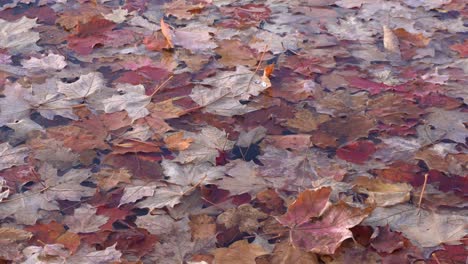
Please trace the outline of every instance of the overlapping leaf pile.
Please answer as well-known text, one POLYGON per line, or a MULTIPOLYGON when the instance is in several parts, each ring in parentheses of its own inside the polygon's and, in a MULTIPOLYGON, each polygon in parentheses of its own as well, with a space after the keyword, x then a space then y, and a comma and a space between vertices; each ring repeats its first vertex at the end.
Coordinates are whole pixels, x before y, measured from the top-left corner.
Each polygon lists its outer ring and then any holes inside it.
POLYGON ((222 0, 160 1, 138 0, 83 0, 43 1, 11 0, 0 5, 0 262, 27 263, 133 263, 261 264, 268 263, 465 263, 467 240, 467 121, 468 50, 465 0, 424 1, 412 0, 296 0, 236 1, 222 0))

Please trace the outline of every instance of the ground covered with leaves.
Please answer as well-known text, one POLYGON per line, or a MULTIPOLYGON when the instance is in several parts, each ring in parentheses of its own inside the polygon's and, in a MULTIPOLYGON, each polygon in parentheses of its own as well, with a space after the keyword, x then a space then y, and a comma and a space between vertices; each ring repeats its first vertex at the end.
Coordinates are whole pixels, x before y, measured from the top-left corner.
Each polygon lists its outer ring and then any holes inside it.
POLYGON ((468 49, 466 1, 460 0, 291 0, 248 1, 216 0, 169 1, 159 0, 9 0, 0 2, 0 263, 120 263, 197 264, 466 263, 467 253, 467 121, 468 49))

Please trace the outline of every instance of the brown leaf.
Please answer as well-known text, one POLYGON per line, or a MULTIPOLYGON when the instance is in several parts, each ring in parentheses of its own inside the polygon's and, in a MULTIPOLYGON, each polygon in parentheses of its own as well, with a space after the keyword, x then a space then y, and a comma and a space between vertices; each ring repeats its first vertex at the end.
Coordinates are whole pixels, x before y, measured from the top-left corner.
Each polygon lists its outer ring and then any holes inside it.
POLYGON ((97 215, 96 214, 97 209, 88 204, 84 204, 79 208, 75 209, 73 216, 66 216, 63 222, 69 227, 71 232, 78 233, 90 233, 98 231, 102 225, 106 223, 109 217, 97 215))
POLYGON ((232 264, 256 264, 255 259, 257 257, 263 255, 267 253, 262 247, 256 244, 250 244, 245 240, 241 240, 234 243, 227 248, 218 248, 213 251, 215 258, 215 263, 232 264))
POLYGON ((299 194, 297 198, 288 208, 287 213, 277 218, 279 222, 290 227, 294 227, 303 224, 307 222, 312 218, 319 217, 327 205, 331 192, 331 188, 325 187, 317 190, 307 190, 299 194))
POLYGON ((254 55, 253 51, 249 48, 245 46, 238 40, 223 40, 220 42, 218 42, 218 46, 214 51, 222 57, 218 61, 224 65, 230 67, 234 67, 239 65, 250 66, 254 66, 257 62, 254 55))
POLYGON ((187 149, 193 141, 193 139, 189 138, 184 138, 184 131, 180 131, 175 133, 165 136, 164 141, 168 149, 172 150, 173 151, 181 151, 187 149))
POLYGON ((161 19, 160 22, 161 29, 162 33, 166 39, 167 45, 167 47, 172 48, 174 48, 174 44, 173 41, 174 37, 174 33, 168 24, 165 23, 163 19, 161 19))
POLYGON ((384 36, 383 34, 383 39, 384 47, 388 52, 399 55, 400 54, 399 43, 398 38, 388 26, 384 25, 383 28, 384 36))
POLYGON ((277 243, 270 259, 270 264, 292 264, 290 263, 299 264, 319 264, 319 262, 316 255, 312 253, 302 250, 296 247, 288 242, 284 242, 280 243, 277 243))
POLYGON ((241 232, 246 232, 252 235, 262 225, 259 221, 264 219, 269 216, 248 204, 244 204, 236 208, 232 208, 227 210, 223 213, 218 216, 217 221, 218 224, 223 224, 227 228, 238 227, 241 232))
POLYGON ((353 189, 359 193, 363 193, 367 195, 366 203, 373 204, 380 206, 389 206, 409 201, 412 188, 410 184, 404 183, 400 183, 394 184, 386 182, 380 179, 373 179, 366 177, 359 177, 353 182, 357 185, 353 189))
POLYGON ((305 222, 299 225, 293 226, 290 231, 290 237, 293 244, 301 248, 308 251, 319 254, 333 254, 343 241, 352 237, 352 232, 348 229, 359 224, 370 212, 370 210, 364 210, 348 206, 343 202, 341 202, 336 205, 331 206, 320 218, 313 219, 309 222, 305 222))
POLYGON ((390 253, 394 252, 394 251, 404 247, 404 238, 399 234, 390 230, 389 226, 385 226, 387 227, 380 227, 379 229, 378 236, 373 239, 370 245, 380 253, 384 252, 385 253, 390 253))
POLYGON ((285 149, 306 149, 311 147, 312 145, 311 136, 307 134, 299 134, 295 135, 281 135, 267 136, 262 142, 262 146, 271 145, 272 145, 278 148, 285 149))
POLYGON ((190 217, 190 220, 189 225, 191 229, 192 238, 193 240, 208 239, 215 237, 216 233, 216 224, 214 218, 204 214, 201 215, 195 215, 190 217))
POLYGON ((311 111, 304 109, 299 109, 295 114, 294 119, 289 119, 283 124, 294 129, 300 132, 310 132, 316 130, 319 126, 321 124, 331 119, 329 116, 324 114, 312 113, 311 111))

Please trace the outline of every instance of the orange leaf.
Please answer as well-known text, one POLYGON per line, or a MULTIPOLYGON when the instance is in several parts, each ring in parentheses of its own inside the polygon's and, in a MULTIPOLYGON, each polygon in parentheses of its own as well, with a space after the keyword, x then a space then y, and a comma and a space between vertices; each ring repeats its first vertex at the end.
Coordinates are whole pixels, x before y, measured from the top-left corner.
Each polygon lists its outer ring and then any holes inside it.
POLYGON ((168 149, 172 150, 173 151, 181 151, 187 149, 193 141, 193 139, 191 138, 184 138, 184 133, 180 131, 170 135, 164 138, 164 142, 166 143, 168 149))
POLYGON ((275 65, 276 64, 269 64, 271 65, 267 65, 264 69, 263 77, 264 76, 268 78, 270 77, 274 69, 275 65))
POLYGON ((417 47, 424 47, 428 45, 430 41, 430 39, 425 37, 422 33, 416 34, 412 34, 408 32, 404 29, 403 28, 399 28, 395 30, 393 30, 393 32, 399 40, 407 41, 417 47))
POLYGON ((173 39, 174 34, 169 25, 165 23, 163 19, 161 19, 161 29, 162 33, 166 39, 168 47, 170 48, 174 48, 173 39))

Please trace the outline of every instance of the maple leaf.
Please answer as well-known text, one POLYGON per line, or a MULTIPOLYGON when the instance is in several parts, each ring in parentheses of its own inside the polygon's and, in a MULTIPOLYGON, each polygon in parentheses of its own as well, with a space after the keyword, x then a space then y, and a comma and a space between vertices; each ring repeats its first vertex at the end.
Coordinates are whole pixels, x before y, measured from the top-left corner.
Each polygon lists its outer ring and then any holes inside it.
POLYGON ((296 247, 292 244, 287 241, 283 242, 277 243, 270 259, 270 264, 287 264, 291 263, 302 264, 316 264, 320 263, 315 254, 302 250, 296 247))
POLYGON ((18 261, 21 259, 21 255, 20 251, 24 246, 24 242, 28 240, 32 237, 32 233, 28 232, 24 230, 14 228, 2 227, 0 230, 0 257, 7 260, 18 261))
POLYGON ((187 149, 193 141, 191 138, 185 138, 184 140, 184 132, 181 131, 165 135, 164 139, 165 145, 166 143, 167 148, 173 151, 181 151, 187 149))
POLYGON ((356 141, 358 142, 353 142, 342 147, 337 150, 337 156, 341 159, 358 164, 362 164, 369 159, 370 156, 376 151, 375 147, 373 143, 369 141, 356 141))
POLYGON ((331 191, 331 188, 326 187, 316 190, 307 190, 299 194, 297 198, 288 208, 287 213, 277 218, 280 223, 288 226, 292 228, 299 225, 303 224, 307 222, 312 218, 319 217, 327 205, 331 191))
POLYGON ((166 175, 165 181, 170 183, 179 185, 185 188, 189 188, 196 187, 201 184, 212 184, 218 179, 224 177, 224 171, 222 167, 216 167, 209 163, 208 162, 204 163, 194 164, 178 165, 177 163, 167 160, 163 160, 161 164, 164 171, 165 177, 166 175))
POLYGON ((220 42, 219 41, 218 46, 214 51, 222 57, 218 61, 226 66, 230 67, 234 67, 239 65, 252 66, 256 65, 256 61, 254 57, 253 52, 249 47, 243 46, 239 40, 224 40, 220 42))
POLYGON ((264 154, 258 157, 258 158, 264 166, 259 167, 259 174, 263 177, 275 187, 287 190, 299 191, 308 188, 313 187, 311 182, 323 178, 333 178, 340 181, 344 176, 346 172, 345 168, 341 165, 329 159, 324 152, 316 150, 303 149, 295 151, 290 151, 283 149, 279 149, 272 146, 266 146, 264 149, 264 154))
POLYGON ((245 240, 241 240, 234 243, 227 248, 219 248, 214 250, 215 262, 218 263, 241 264, 256 264, 255 258, 262 255, 267 254, 266 250, 259 245, 255 244, 250 244, 245 240))
POLYGON ((211 40, 212 36, 211 37, 210 33, 215 32, 215 29, 202 25, 192 25, 187 27, 174 30, 173 33, 174 35, 173 40, 174 44, 190 50, 194 52, 208 50, 216 48, 218 46, 211 40))
POLYGON ((314 253, 323 254, 333 254, 335 251, 345 239, 352 237, 352 232, 348 229, 357 225, 369 214, 369 210, 364 211, 358 208, 351 207, 342 202, 327 209, 321 216, 321 217, 291 228, 290 233, 291 242, 301 248, 314 253))
POLYGON ((104 190, 107 191, 118 185, 121 182, 126 183, 130 183, 130 179, 132 175, 127 169, 123 168, 117 169, 107 168, 103 168, 97 173, 93 174, 93 178, 97 178, 98 186, 104 190))
POLYGON ((10 216, 13 216, 18 224, 33 225, 40 217, 37 210, 41 209, 50 211, 59 209, 57 201, 50 201, 40 193, 35 191, 28 191, 20 194, 14 194, 10 196, 8 200, 3 200, 0 204, 0 218, 3 219, 10 216))
POLYGON ((162 208, 166 206, 169 207, 173 207, 180 202, 183 196, 189 191, 195 189, 192 187, 183 186, 175 185, 166 185, 168 186, 161 187, 154 189, 154 194, 148 197, 142 201, 137 203, 136 206, 142 208, 148 208, 152 210, 156 208, 162 208))
POLYGON ((79 184, 88 179, 91 175, 90 169, 77 169, 71 170, 65 174, 61 176, 57 176, 57 169, 53 168, 52 166, 46 163, 39 169, 39 173, 48 189, 43 192, 45 198, 50 201, 59 200, 79 201, 83 197, 88 197, 93 195, 95 191, 94 188, 83 186, 79 184))
POLYGON ((227 210, 221 214, 217 218, 217 224, 224 224, 225 228, 230 228, 238 226, 239 231, 248 233, 253 234, 261 225, 258 220, 264 220, 269 216, 248 204, 244 204, 236 208, 232 208, 227 210))
POLYGON ((39 58, 37 58, 33 57, 27 60, 22 61, 22 64, 24 68, 36 71, 51 70, 61 70, 67 66, 67 64, 64 57, 53 53, 49 53, 47 56, 43 56, 39 58))
POLYGON ((154 195, 156 187, 160 186, 164 186, 164 184, 147 184, 143 185, 137 184, 135 184, 131 186, 126 186, 124 190, 123 196, 121 197, 119 206, 123 204, 130 203, 134 202, 144 197, 149 197, 154 195))
POLYGON ((117 90, 122 94, 114 95, 110 98, 103 100, 104 108, 105 113, 113 113, 118 111, 125 110, 133 121, 140 118, 144 117, 150 113, 146 107, 151 101, 151 97, 146 95, 145 94, 145 88, 141 85, 134 86, 130 85, 118 85, 117 90))
POLYGON ((31 19, 24 16, 22 18, 12 22, 0 19, 0 28, 3 28, 0 32, 0 48, 7 48, 15 53, 19 53, 25 51, 29 51, 40 50, 36 43, 40 38, 39 33, 31 30, 37 26, 36 21, 38 19, 31 19))
POLYGON ((64 147, 62 142, 52 139, 41 139, 37 138, 30 140, 29 144, 35 159, 46 162, 52 165, 58 169, 68 169, 74 165, 78 164, 80 155, 74 153, 68 148, 64 147))
POLYGON ((50 119, 57 115, 72 119, 76 119, 78 117, 72 112, 72 107, 75 103, 67 100, 60 94, 58 92, 54 79, 47 79, 45 83, 36 85, 28 89, 23 88, 20 84, 16 83, 6 87, 4 93, 5 97, 0 99, 0 125, 1 125, 28 117, 31 110, 37 110, 43 117, 50 119))
POLYGON ((14 147, 16 148, 11 147, 9 143, 5 142, 0 144, 0 170, 6 169, 15 166, 25 164, 25 159, 29 154, 30 150, 26 147, 24 146, 14 147))
POLYGON ((375 203, 378 206, 389 206, 409 201, 412 188, 409 184, 404 183, 392 184, 379 179, 372 179, 365 177, 359 177, 353 182, 357 185, 353 188, 356 192, 365 194, 369 196, 365 201, 371 204, 375 203))
POLYGON ((465 143, 467 137, 465 124, 468 120, 466 113, 457 111, 448 111, 437 108, 434 108, 429 111, 430 113, 423 119, 427 122, 417 127, 417 131, 421 141, 423 145, 431 144, 436 141, 443 139, 448 139, 452 140, 456 142, 465 143))
POLYGON ((467 215, 457 214, 453 212, 449 213, 440 213, 428 211, 408 204, 401 204, 390 207, 377 207, 368 218, 363 221, 362 225, 379 226, 384 226, 388 225, 392 230, 400 232, 418 246, 425 247, 434 247, 443 243, 455 245, 462 243, 458 241, 468 234, 466 226, 468 219, 467 215))
POLYGON ((190 217, 190 221, 188 225, 190 226, 193 241, 194 240, 199 240, 210 239, 216 236, 216 224, 214 220, 214 217, 211 217, 205 214, 200 214, 202 215, 195 215, 190 217))
POLYGON ((252 161, 248 162, 241 160, 232 161, 226 165, 226 172, 227 176, 216 182, 217 185, 221 188, 229 191, 233 195, 241 194, 246 193, 254 194, 263 189, 267 188, 267 182, 261 177, 257 173, 256 167, 252 161))
POLYGON ((385 226, 387 227, 381 227, 380 226, 378 235, 376 238, 372 239, 371 246, 379 252, 391 253, 394 251, 404 247, 404 241, 403 237, 399 234, 390 230, 389 226, 385 226))
POLYGON ((181 19, 190 19, 194 16, 194 12, 195 13, 201 12, 199 11, 204 8, 204 4, 202 3, 194 4, 190 4, 185 1, 179 0, 177 0, 172 2, 164 4, 165 13, 168 14, 172 15, 181 19))
POLYGON ((164 211, 160 210, 154 210, 151 214, 147 214, 143 216, 139 216, 136 220, 135 223, 138 227, 143 228, 147 230, 152 234, 160 235, 161 236, 170 234, 171 228, 174 224, 175 220, 171 217, 164 211))
POLYGON ((185 150, 181 151, 177 157, 173 160, 182 163, 188 163, 192 162, 196 163, 209 162, 216 165, 216 158, 219 154, 219 151, 233 148, 234 142, 227 139, 227 135, 226 132, 220 130, 215 127, 206 126, 198 133, 188 132, 184 132, 184 139, 189 138, 193 140, 192 144, 185 150))
POLYGON ((101 225, 102 226, 108 221, 109 217, 101 215, 96 215, 97 209, 88 204, 83 204, 81 207, 77 208, 72 216, 66 216, 62 222, 67 225, 70 231, 76 233, 91 233, 100 230, 101 225))
POLYGON ((84 99, 89 96, 93 94, 98 90, 103 88, 105 85, 104 80, 101 73, 96 72, 92 72, 85 75, 81 75, 79 79, 72 83, 65 83, 58 81, 57 82, 58 91, 63 94, 69 99, 84 99))
POLYGON ((116 250, 116 244, 108 247, 103 250, 96 250, 88 247, 84 247, 80 249, 77 253, 67 259, 68 263, 96 264, 103 264, 115 262, 120 262, 120 257, 121 259, 122 253, 118 250, 116 250))
POLYGON ((289 127, 297 129, 300 132, 310 132, 316 130, 319 126, 320 124, 325 122, 329 120, 331 118, 327 115, 314 113, 309 111, 305 109, 300 109, 300 110, 296 112, 294 118, 292 119, 288 119, 286 123, 284 124, 289 127))
POLYGON ((190 96, 197 104, 204 107, 204 111, 220 115, 226 116, 241 115, 256 110, 256 108, 240 103, 241 100, 248 100, 252 96, 257 96, 263 91, 269 88, 270 84, 261 80, 261 77, 252 72, 243 66, 237 66, 235 72, 223 72, 214 76, 216 77, 207 78, 194 87, 190 96), (206 87, 211 86, 215 88, 206 87))
POLYGON ((192 242, 191 233, 188 224, 188 219, 186 218, 179 221, 175 221, 168 225, 161 236, 161 241, 155 245, 155 250, 144 259, 147 259, 153 263, 169 264, 178 263, 183 263, 189 260, 192 255, 200 251, 204 251, 208 248, 210 248, 214 245, 215 239, 198 239, 192 242))

